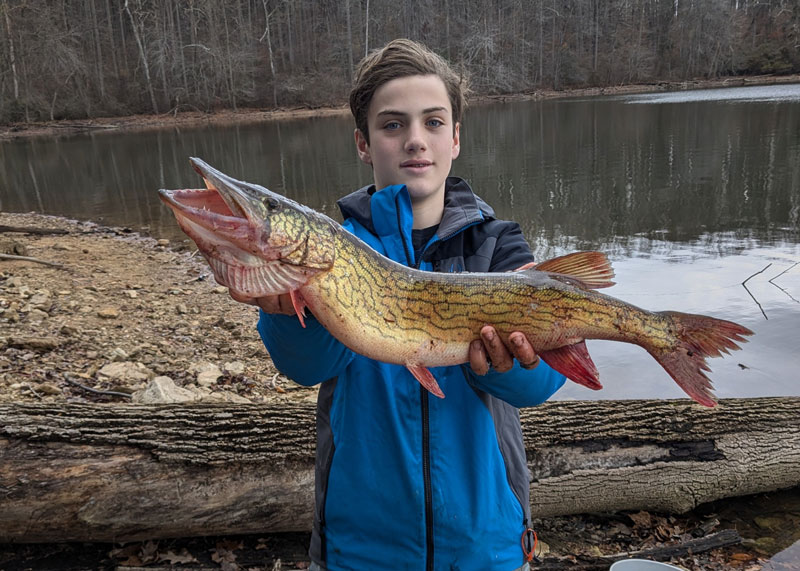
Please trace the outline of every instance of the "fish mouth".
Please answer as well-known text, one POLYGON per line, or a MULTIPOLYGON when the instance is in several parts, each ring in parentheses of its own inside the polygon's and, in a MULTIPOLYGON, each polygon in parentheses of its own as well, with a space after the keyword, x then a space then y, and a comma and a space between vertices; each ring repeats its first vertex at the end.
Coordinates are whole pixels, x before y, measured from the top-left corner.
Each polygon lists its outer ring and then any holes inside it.
POLYGON ((180 218, 188 219, 207 229, 217 232, 227 229, 237 229, 245 223, 262 224, 264 220, 257 206, 263 200, 257 195, 270 193, 265 189, 236 180, 215 169, 200 159, 192 157, 190 161, 193 167, 203 178, 206 189, 158 190, 160 197, 180 218))
POLYGON ((194 242, 211 267, 217 282, 238 292, 253 297, 284 292, 287 286, 281 278, 280 250, 271 247, 263 238, 270 221, 259 212, 259 206, 265 203, 266 189, 238 181, 218 171, 200 159, 192 158, 191 165, 204 178, 206 189, 158 190, 160 198, 173 212, 180 227, 194 242))

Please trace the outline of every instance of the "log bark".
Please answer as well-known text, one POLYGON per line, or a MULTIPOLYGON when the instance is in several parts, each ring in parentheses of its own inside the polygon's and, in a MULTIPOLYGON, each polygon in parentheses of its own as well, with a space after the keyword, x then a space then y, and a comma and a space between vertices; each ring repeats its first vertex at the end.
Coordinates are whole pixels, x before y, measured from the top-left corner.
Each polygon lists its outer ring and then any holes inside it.
MULTIPOLYGON (((202 535, 311 530, 316 409, 313 404, 249 405, 162 405, 0 404, 0 542, 85 541, 121 541, 202 535)), ((682 512, 718 498, 777 490, 800 484, 800 398, 724 399, 716 409, 705 409, 686 401, 654 401, 554 402, 520 412, 532 478, 532 508, 537 517, 576 513, 639 510, 682 512)))

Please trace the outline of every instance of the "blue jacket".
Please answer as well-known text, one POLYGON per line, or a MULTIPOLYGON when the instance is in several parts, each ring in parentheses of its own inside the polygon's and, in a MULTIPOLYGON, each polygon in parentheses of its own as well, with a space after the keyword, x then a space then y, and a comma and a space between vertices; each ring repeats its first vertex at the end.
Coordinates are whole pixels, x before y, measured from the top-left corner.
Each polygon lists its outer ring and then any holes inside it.
MULTIPOLYGON (((316 504, 310 556, 322 568, 362 570, 389 568, 400 570, 513 570, 524 564, 521 537, 529 521, 529 475, 517 408, 545 402, 563 383, 565 378, 543 362, 531 372, 516 366, 510 372, 476 376, 467 365, 431 369, 447 398, 440 399, 429 394, 404 367, 378 362, 356 354, 334 339, 315 319, 306 319, 307 328, 303 330, 296 317, 261 313, 258 330, 278 370, 307 387, 321 382, 317 415, 316 504)), ((475 195, 463 179, 448 178, 444 214, 437 233, 426 246, 420 260, 415 260, 411 244, 412 210, 405 186, 392 186, 376 192, 374 187, 364 188, 338 201, 347 228, 381 253, 401 263, 435 271, 507 271, 534 259, 516 223, 494 219, 494 211, 475 195)))

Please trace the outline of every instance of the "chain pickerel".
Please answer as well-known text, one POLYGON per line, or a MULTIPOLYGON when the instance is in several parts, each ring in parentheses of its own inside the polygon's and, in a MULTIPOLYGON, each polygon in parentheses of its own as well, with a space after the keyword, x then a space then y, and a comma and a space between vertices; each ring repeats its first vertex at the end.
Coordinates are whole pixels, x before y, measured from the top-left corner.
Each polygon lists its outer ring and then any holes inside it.
POLYGON ((601 388, 598 372, 587 351, 584 339, 604 339, 637 344, 649 352, 692 399, 705 406, 715 406, 706 359, 735 349, 752 331, 735 323, 705 316, 668 311, 650 312, 593 290, 612 285, 613 271, 606 256, 599 252, 578 252, 505 273, 433 273, 406 267, 381 255, 329 217, 257 185, 238 181, 194 157, 190 162, 205 181, 206 190, 159 190, 162 200, 172 208, 182 229, 197 244, 219 283, 251 297, 289 293, 301 323, 306 306, 334 337, 356 352, 379 361, 404 365, 431 393, 444 397, 428 367, 468 363, 468 347, 485 324, 493 325, 505 341, 514 330, 524 332, 541 359, 572 380, 593 389, 601 388))

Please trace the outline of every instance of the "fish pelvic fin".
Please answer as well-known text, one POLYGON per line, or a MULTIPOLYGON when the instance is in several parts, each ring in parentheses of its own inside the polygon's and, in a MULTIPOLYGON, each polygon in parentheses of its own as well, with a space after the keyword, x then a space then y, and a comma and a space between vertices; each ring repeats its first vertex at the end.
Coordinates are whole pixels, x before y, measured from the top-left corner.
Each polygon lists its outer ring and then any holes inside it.
POLYGON ((305 309, 307 306, 303 297, 298 290, 293 290, 289 292, 290 297, 293 307, 302 327, 304 328, 306 327, 304 319, 305 315, 305 309))
POLYGON ((737 343, 746 342, 745 336, 754 334, 751 330, 735 323, 706 316, 669 311, 659 313, 673 321, 678 342, 671 350, 658 351, 651 348, 646 349, 693 400, 704 406, 711 407, 716 406, 717 401, 712 391, 712 383, 705 373, 711 370, 705 358, 719 356, 732 350, 741 349, 737 343))
POLYGON ((406 367, 409 371, 426 390, 440 398, 446 398, 433 375, 427 367, 420 365, 406 363, 406 367))
POLYGON ((598 289, 612 286, 616 282, 613 282, 614 272, 610 262, 605 253, 595 251, 581 251, 546 260, 537 264, 526 264, 517 271, 529 269, 550 273, 553 277, 587 289, 598 289))
POLYGON ((602 388, 599 378, 599 373, 588 352, 585 342, 583 340, 577 343, 560 347, 555 349, 539 352, 538 355, 551 367, 573 381, 594 390, 598 390, 602 388))

